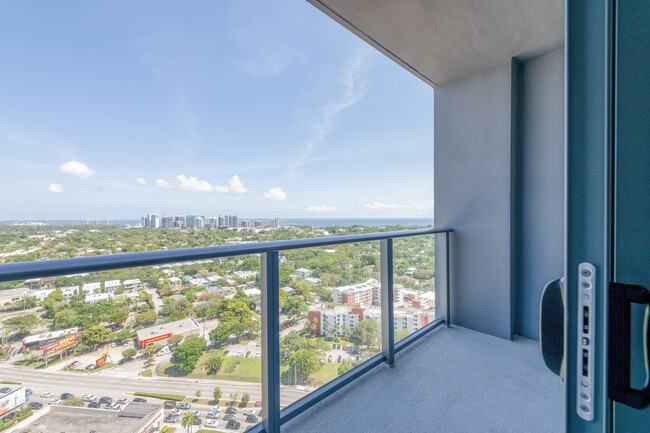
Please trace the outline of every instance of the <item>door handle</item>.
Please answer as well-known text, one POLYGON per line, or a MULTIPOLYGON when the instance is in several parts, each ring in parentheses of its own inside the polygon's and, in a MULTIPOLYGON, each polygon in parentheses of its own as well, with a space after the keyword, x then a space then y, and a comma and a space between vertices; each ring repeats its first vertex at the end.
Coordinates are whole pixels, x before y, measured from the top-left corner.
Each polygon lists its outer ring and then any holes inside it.
MULTIPOLYGON (((650 383, 642 390, 630 387, 631 343, 631 303, 642 304, 650 304, 650 291, 643 286, 611 282, 609 287, 608 338, 608 395, 609 399, 637 409, 642 409, 650 406, 650 383)), ((650 329, 645 329, 646 341, 645 346, 647 360, 650 356, 650 329)))

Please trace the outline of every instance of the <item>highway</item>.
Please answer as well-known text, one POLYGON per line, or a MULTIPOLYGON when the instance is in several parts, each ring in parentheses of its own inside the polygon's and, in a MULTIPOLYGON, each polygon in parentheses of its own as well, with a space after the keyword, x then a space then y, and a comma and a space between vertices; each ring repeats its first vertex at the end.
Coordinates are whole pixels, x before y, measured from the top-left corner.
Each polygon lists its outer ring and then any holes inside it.
MULTIPOLYGON (((99 396, 109 396, 115 399, 122 396, 133 397, 128 395, 137 391, 148 392, 179 394, 194 397, 197 390, 201 390, 201 398, 211 398, 214 387, 219 386, 223 392, 222 399, 227 399, 230 393, 238 391, 240 393, 247 392, 253 401, 261 400, 261 385, 247 382, 239 382, 208 380, 164 378, 151 378, 110 375, 110 370, 96 373, 48 372, 12 366, 0 365, 0 380, 13 380, 33 389, 35 397, 43 392, 48 391, 57 396, 64 392, 69 392, 79 397, 90 392, 99 396)), ((304 396, 309 392, 287 387, 281 389, 281 405, 287 405, 304 396)))

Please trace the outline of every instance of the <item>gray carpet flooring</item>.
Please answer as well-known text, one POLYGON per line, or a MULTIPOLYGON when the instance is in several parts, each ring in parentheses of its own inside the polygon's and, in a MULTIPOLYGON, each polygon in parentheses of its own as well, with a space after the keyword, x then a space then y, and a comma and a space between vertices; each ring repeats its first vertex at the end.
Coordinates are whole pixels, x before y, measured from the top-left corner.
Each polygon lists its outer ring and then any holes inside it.
POLYGON ((455 433, 491 432, 536 433, 559 433, 564 431, 564 386, 560 379, 545 369, 537 342, 521 338, 511 342, 458 327, 440 328, 397 355, 394 368, 380 366, 365 376, 294 419, 283 427, 283 433, 328 433, 335 432, 358 433, 436 432, 455 433))

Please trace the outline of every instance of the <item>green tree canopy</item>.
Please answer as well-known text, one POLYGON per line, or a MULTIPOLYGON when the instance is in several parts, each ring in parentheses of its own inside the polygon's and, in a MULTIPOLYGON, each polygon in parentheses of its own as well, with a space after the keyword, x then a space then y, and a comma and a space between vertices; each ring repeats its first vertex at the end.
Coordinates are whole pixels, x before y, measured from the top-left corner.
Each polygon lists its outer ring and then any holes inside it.
POLYGON ((206 340, 197 336, 190 336, 174 350, 171 361, 179 370, 185 373, 189 373, 194 370, 201 356, 203 350, 206 346, 206 340))

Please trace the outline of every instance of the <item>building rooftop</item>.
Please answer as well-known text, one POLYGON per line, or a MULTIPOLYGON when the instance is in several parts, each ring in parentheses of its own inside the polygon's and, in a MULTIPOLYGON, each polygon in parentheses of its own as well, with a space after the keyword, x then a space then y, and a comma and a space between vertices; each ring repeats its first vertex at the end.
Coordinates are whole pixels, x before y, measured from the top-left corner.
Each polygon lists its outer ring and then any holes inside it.
POLYGON ((49 411, 24 428, 18 430, 17 433, 40 433, 47 432, 56 433, 60 432, 71 433, 87 433, 91 432, 100 433, 131 432, 139 432, 157 413, 162 412, 162 405, 142 404, 130 404, 122 411, 104 410, 79 407, 52 406, 49 411))
POLYGON ((198 330, 199 328, 198 324, 191 318, 181 320, 162 324, 161 324, 139 330, 137 333, 138 340, 144 340, 149 339, 155 336, 171 333, 174 334, 181 333, 185 333, 198 330))

